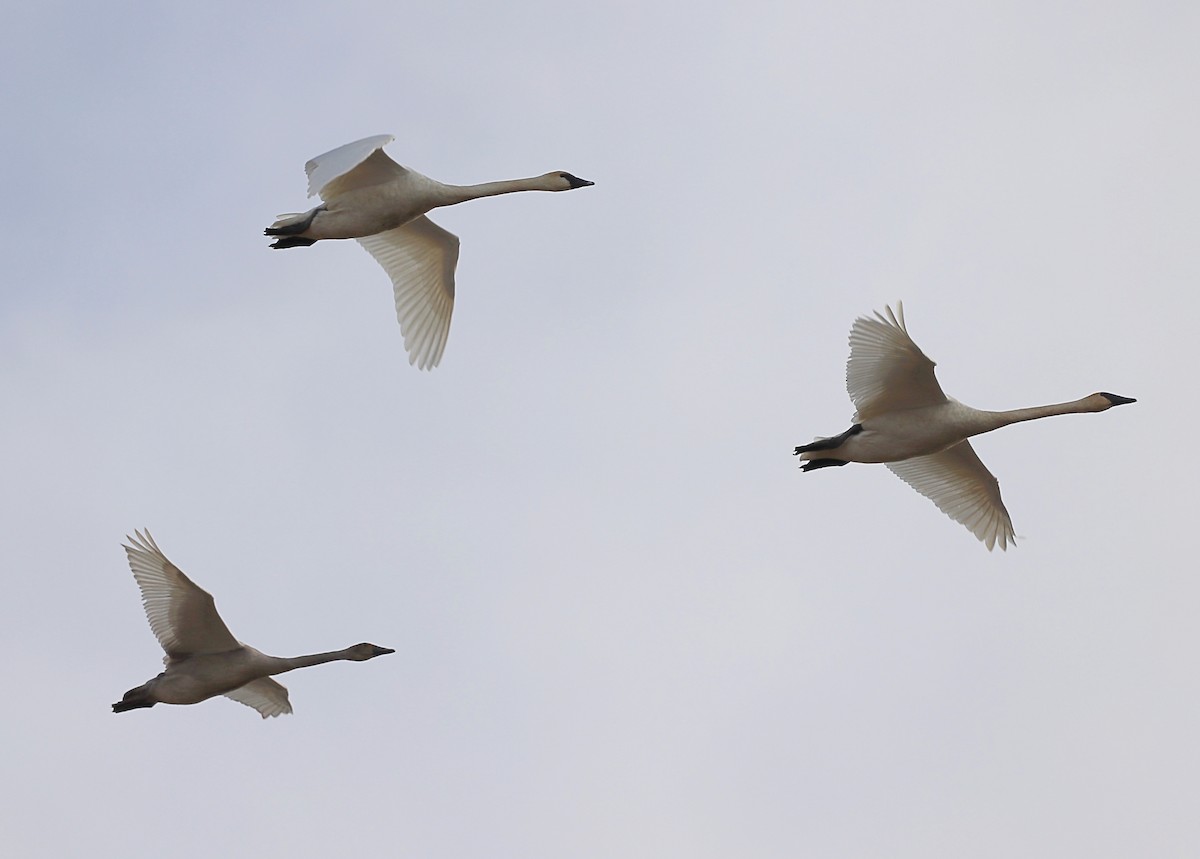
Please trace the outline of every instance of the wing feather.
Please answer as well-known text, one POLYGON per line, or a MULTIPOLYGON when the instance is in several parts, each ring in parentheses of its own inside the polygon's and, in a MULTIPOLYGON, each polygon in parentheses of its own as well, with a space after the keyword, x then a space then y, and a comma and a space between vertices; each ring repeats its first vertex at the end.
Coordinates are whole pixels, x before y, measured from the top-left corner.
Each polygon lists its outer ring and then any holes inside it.
POLYGON ((226 697, 251 707, 258 711, 263 719, 293 712, 286 687, 269 677, 262 677, 234 690, 224 693, 226 697))
POLYGON ((394 140, 393 135, 377 135, 346 144, 316 157, 306 163, 305 168, 309 180, 308 197, 319 194, 324 201, 355 188, 364 187, 391 180, 407 171, 381 151, 382 147, 394 140))
POLYGON ((459 239, 422 215, 399 227, 378 234, 357 239, 385 270, 393 282, 396 309, 410 363, 424 369, 437 366, 445 348, 454 304, 455 274, 459 251, 459 239))
POLYGON ((1011 541, 1015 546, 1015 533, 1008 513, 1001 498, 999 483, 978 457, 967 440, 937 453, 886 464, 889 469, 921 494, 933 501, 941 511, 970 530, 991 551, 997 543, 1003 551, 1011 541))
POLYGON ((148 531, 136 531, 134 538, 126 537, 130 545, 124 545, 132 572, 140 590, 144 607, 151 628, 168 657, 181 658, 191 654, 227 652, 240 646, 217 612, 212 596, 194 583, 163 554, 148 531))
POLYGON ((847 390, 857 410, 854 420, 857 424, 879 414, 941 403, 948 400, 934 376, 935 363, 924 354, 907 333, 904 320, 902 303, 897 303, 897 314, 885 306, 886 316, 876 313, 875 318, 861 317, 854 322, 849 337, 851 352, 847 367, 847 390))

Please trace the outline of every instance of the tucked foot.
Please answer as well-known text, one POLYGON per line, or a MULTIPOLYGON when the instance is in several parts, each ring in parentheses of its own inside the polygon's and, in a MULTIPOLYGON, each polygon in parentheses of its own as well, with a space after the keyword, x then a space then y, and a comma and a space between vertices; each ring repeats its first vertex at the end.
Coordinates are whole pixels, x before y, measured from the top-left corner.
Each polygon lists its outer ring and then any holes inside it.
POLYGON ((153 706, 157 703, 152 694, 152 685, 154 681, 150 682, 130 690, 125 693, 122 700, 113 704, 112 709, 114 713, 118 713, 140 708, 148 708, 153 706))
POLYGON ((122 701, 112 704, 112 712, 118 713, 140 708, 149 708, 154 706, 154 702, 130 702, 122 701))
POLYGON ((821 468, 847 465, 849 461, 829 458, 821 459, 807 460, 801 467, 801 471, 806 472, 821 468))
POLYGON ((269 227, 264 230, 264 234, 270 236, 293 236, 304 232, 310 228, 317 214, 323 210, 325 206, 319 206, 305 214, 284 215, 269 227))
MULTIPOLYGON (((317 240, 298 236, 282 236, 269 246, 274 249, 285 249, 295 247, 306 247, 315 244, 317 240)), ((268 229, 267 235, 273 235, 268 229)))
POLYGON ((809 444, 801 446, 797 446, 794 451, 794 455, 812 451, 831 450, 838 447, 851 437, 861 432, 863 428, 861 424, 855 424, 845 432, 837 436, 829 438, 819 439, 809 444))

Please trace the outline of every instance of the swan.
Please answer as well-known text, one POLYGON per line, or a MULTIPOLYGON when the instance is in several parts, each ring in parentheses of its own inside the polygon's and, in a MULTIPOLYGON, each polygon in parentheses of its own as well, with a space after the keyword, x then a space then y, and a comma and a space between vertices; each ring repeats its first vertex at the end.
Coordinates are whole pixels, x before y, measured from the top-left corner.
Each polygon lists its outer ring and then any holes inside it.
POLYGON ((338 660, 363 661, 396 651, 365 642, 338 651, 293 657, 272 657, 236 640, 217 613, 212 596, 194 583, 163 554, 148 531, 135 531, 136 538, 126 538, 131 545, 123 545, 140 592, 149 624, 166 654, 164 671, 146 683, 125 693, 111 708, 117 713, 158 704, 194 704, 220 694, 256 709, 264 718, 292 712, 286 688, 270 677, 292 670, 338 660))
POLYGON ((794 448, 803 461, 802 471, 856 463, 881 463, 952 518, 970 531, 991 550, 998 543, 1002 551, 1016 539, 1011 520, 1001 498, 998 482, 980 460, 967 439, 1014 423, 1065 414, 1099 412, 1137 400, 1101 391, 1071 402, 1005 411, 979 411, 946 396, 935 378, 934 364, 907 334, 902 303, 897 303, 896 313, 887 305, 885 317, 876 311, 875 318, 858 317, 849 335, 851 351, 847 367, 847 390, 857 409, 852 426, 842 434, 794 448))
POLYGON ((355 238, 385 270, 393 283, 396 310, 410 363, 427 370, 438 365, 447 340, 455 292, 455 273, 459 251, 459 239, 424 216, 430 210, 478 198, 522 191, 565 191, 595 184, 560 170, 535 177, 465 186, 446 185, 396 163, 383 152, 383 147, 395 139, 393 135, 376 135, 341 146, 307 162, 308 197, 318 194, 324 203, 304 213, 282 214, 264 233, 278 238, 270 247, 280 249, 311 245, 321 240, 355 238))

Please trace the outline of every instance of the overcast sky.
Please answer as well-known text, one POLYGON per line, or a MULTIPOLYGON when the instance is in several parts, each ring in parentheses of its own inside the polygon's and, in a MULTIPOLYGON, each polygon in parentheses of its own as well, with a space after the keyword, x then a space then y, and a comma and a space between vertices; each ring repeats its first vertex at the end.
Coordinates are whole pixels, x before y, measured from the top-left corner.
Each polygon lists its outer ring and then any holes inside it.
POLYGON ((4 665, 2 841, 12 856, 372 856, 512 859, 1193 856, 1199 833, 1195 460, 1171 449, 1196 427, 1200 10, 1194 3, 738 3, 707 10, 691 2, 301 3, 20 3, 0 27, 5 276, 0 287, 0 439, 4 665), (791 448, 850 425, 844 375, 852 320, 899 298, 948 395, 995 410, 1068 400, 1101 390, 1139 398, 1134 407, 1013 426, 974 446, 1001 483, 1020 544, 993 553, 879 465, 800 473, 791 448), (396 161, 460 185, 566 169, 597 184, 568 194, 524 194, 472 202, 433 216, 462 239, 456 314, 442 366, 425 374, 408 366, 385 272, 353 242, 274 252, 260 232, 277 214, 306 208, 304 161, 337 145, 387 132, 396 161), (215 600, 233 634, 265 652, 287 656, 371 641, 398 651, 373 662, 323 665, 284 677, 296 714, 267 721, 228 699, 112 715, 109 704, 162 669, 120 542, 142 526, 215 600))

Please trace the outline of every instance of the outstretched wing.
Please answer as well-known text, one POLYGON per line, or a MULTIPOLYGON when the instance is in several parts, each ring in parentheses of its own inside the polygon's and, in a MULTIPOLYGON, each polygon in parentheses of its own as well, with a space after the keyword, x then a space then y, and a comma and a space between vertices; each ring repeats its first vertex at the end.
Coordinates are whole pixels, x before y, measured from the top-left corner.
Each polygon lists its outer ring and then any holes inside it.
POLYGON ((940 510, 972 532, 991 551, 997 543, 1005 551, 1009 542, 1015 543, 1015 533, 1008 513, 1002 501, 998 482, 978 457, 968 441, 964 440, 938 453, 885 464, 891 471, 920 493, 934 502, 940 510))
POLYGON ((398 228, 356 239, 387 272, 393 283, 396 309, 410 363, 424 370, 438 365, 445 347, 453 309, 455 286, 454 280, 459 251, 459 239, 422 215, 398 228))
POLYGON ((853 419, 857 424, 879 414, 937 404, 947 400, 934 375, 934 364, 910 338, 905 328, 902 303, 898 303, 896 315, 890 307, 885 307, 886 317, 877 312, 874 318, 861 317, 854 322, 849 337, 851 352, 847 367, 847 390, 858 411, 853 419))
POLYGON ((212 596, 194 583, 162 553, 148 531, 135 531, 136 537, 127 539, 131 545, 124 545, 132 572, 141 592, 142 600, 151 629, 169 657, 181 658, 191 654, 227 652, 240 646, 217 612, 212 596))
POLYGON ((224 694, 228 698, 251 707, 258 711, 263 719, 293 712, 288 697, 288 691, 284 686, 269 677, 262 677, 224 694))
POLYGON ((324 201, 355 188, 370 186, 391 180, 407 171, 382 152, 382 147, 394 139, 393 135, 376 135, 344 145, 314 158, 306 163, 305 168, 309 180, 308 197, 319 194, 324 201))

